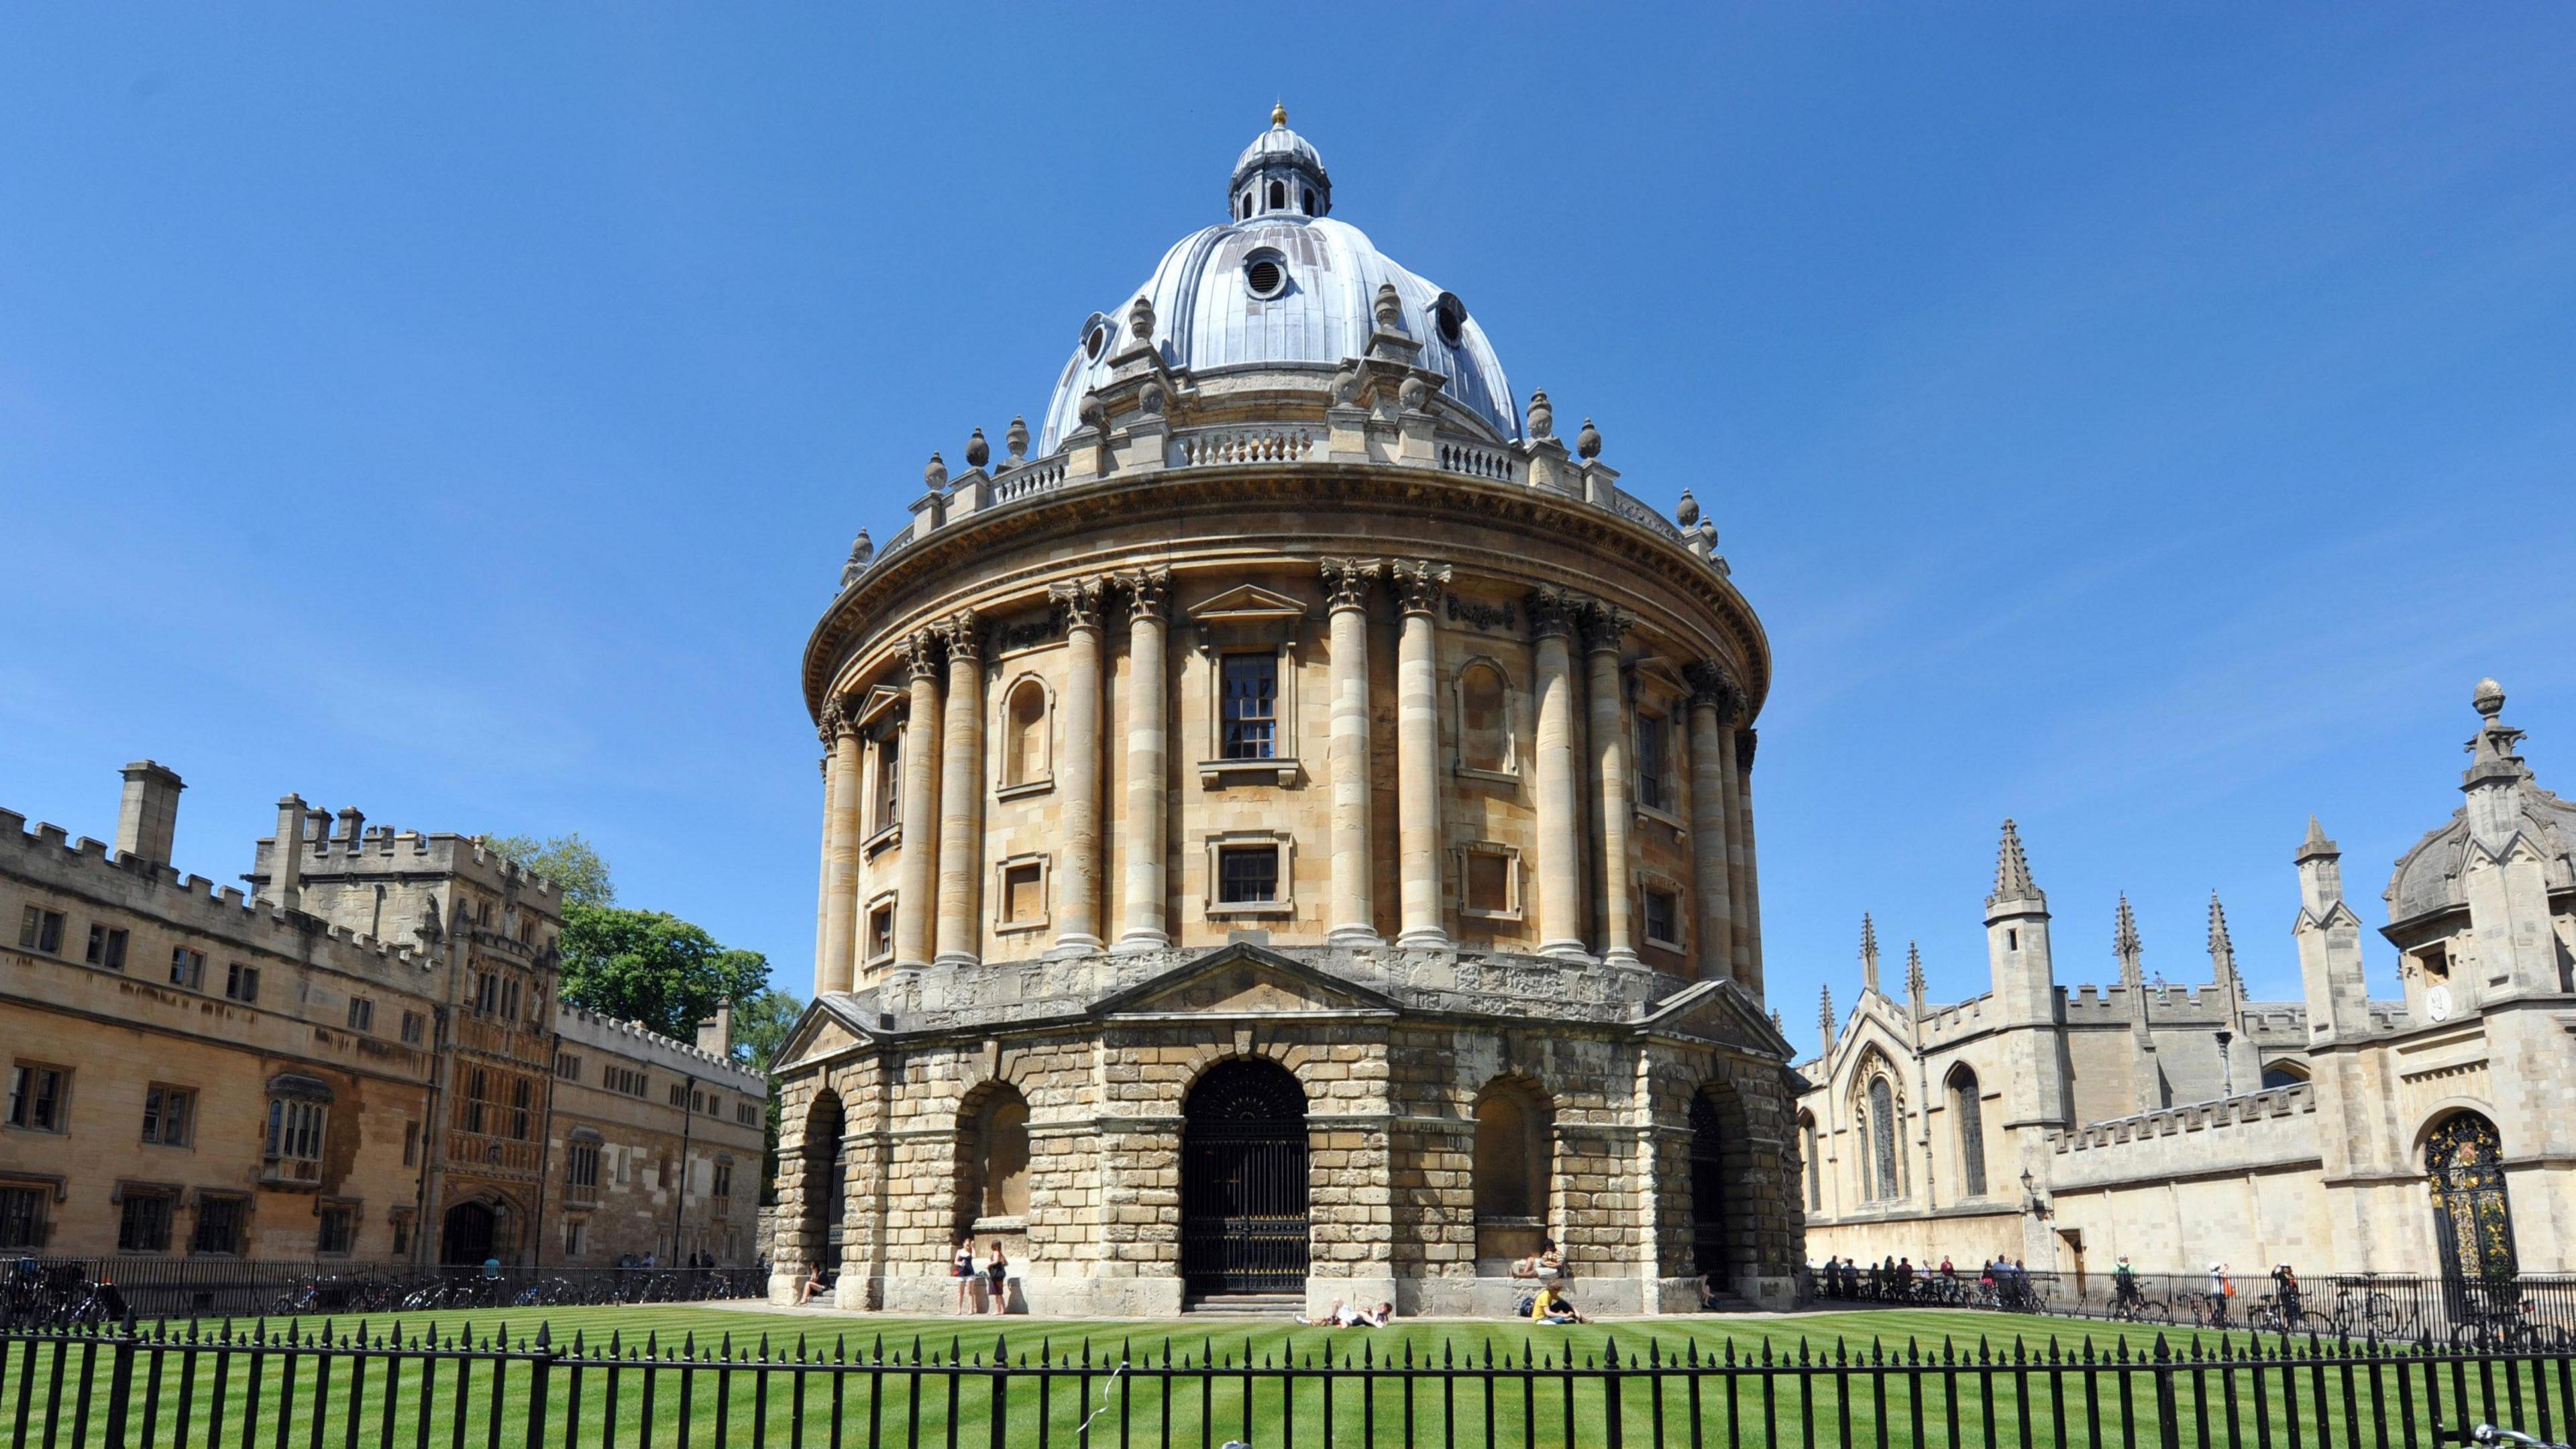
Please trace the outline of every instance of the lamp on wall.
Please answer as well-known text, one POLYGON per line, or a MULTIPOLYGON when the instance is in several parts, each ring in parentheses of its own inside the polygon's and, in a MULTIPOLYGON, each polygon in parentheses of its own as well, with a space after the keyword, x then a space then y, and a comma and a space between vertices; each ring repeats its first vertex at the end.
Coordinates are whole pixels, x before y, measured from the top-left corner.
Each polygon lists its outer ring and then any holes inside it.
POLYGON ((2024 1212, 2046 1219, 2051 1215, 2050 1205, 2037 1195, 2034 1174, 2026 1168, 2020 1175, 2020 1181, 2024 1191, 2024 1212))

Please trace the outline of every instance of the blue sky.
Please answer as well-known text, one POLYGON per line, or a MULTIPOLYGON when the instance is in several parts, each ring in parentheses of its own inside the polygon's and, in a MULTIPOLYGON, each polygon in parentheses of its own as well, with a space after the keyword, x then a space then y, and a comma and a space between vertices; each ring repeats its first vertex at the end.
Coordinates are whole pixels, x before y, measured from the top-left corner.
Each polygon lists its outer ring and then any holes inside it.
POLYGON ((809 985, 819 785, 794 669, 855 528, 891 531, 930 451, 1037 412, 1084 316, 1125 299, 1173 238, 1222 216, 1227 166, 1281 96, 1335 173, 1337 214, 1470 303, 1521 389, 1598 420, 1630 488, 1661 504, 1694 489, 1776 645, 1757 786, 1772 999, 1806 1042, 1821 981, 1849 1003, 1859 913, 1875 911, 1892 956, 1919 937, 1938 997, 1983 989, 1981 909, 2000 819, 2016 815, 2057 915, 2060 981, 2105 978, 2115 892, 2136 902, 2152 972, 2198 981, 2206 896, 2222 891, 2257 990, 2293 994, 2291 851, 2313 809, 2344 846, 2356 906, 2375 924, 2388 861, 2451 811, 2474 681, 2501 677, 2544 782, 2576 790, 2576 485, 2576 9, 2529 6, 2100 6, 911 8, 907 7, 10 8, 0 40, 0 531, 12 566, 0 633, 0 805, 107 837, 122 761, 149 754, 185 774, 180 864, 229 879, 285 790, 401 828, 588 833, 613 858, 626 899, 683 913, 809 985))

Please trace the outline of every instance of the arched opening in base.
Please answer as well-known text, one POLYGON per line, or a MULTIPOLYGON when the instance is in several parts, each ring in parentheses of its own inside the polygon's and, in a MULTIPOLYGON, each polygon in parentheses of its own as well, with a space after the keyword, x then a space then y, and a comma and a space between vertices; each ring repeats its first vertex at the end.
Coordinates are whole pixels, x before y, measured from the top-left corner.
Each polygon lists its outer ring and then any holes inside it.
POLYGON ((1184 1101, 1181 1154, 1182 1267, 1186 1295, 1303 1292, 1309 1262, 1308 1155, 1305 1094, 1293 1075, 1277 1064, 1255 1057, 1220 1061, 1200 1078, 1184 1101))

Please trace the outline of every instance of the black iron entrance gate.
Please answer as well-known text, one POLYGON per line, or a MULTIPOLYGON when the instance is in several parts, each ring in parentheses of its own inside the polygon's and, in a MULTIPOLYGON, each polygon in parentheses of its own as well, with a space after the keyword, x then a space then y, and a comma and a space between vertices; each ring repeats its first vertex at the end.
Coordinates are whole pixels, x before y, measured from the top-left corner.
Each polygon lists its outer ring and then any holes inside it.
POLYGON ((1691 1217, 1695 1268, 1720 1289, 1728 1285, 1725 1221, 1726 1168, 1720 1115, 1708 1092, 1694 1095, 1689 1112, 1692 1197, 1691 1217))
POLYGON ((1182 1265, 1185 1292, 1192 1295, 1303 1291, 1309 1262, 1307 1152, 1304 1093, 1292 1075, 1276 1064, 1256 1059, 1233 1059, 1211 1067, 1186 1098, 1181 1149, 1182 1265))

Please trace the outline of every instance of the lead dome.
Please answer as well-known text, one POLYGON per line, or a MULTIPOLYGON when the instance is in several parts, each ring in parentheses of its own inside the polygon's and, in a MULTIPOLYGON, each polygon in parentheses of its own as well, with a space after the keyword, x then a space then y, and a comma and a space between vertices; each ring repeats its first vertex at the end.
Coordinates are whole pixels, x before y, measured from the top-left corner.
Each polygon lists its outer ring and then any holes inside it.
POLYGON ((1170 248, 1145 283, 1117 305, 1084 319, 1045 415, 1039 447, 1050 452, 1081 424, 1083 403, 1143 341, 1170 367, 1249 383, 1257 373, 1304 373, 1318 387, 1340 366, 1366 356, 1379 327, 1376 302, 1382 288, 1391 286, 1399 304, 1391 328, 1420 349, 1414 365, 1443 378, 1436 407, 1498 443, 1522 436, 1508 380, 1483 329, 1461 299, 1389 258, 1358 228, 1331 218, 1331 183, 1316 147, 1287 126, 1284 107, 1242 153, 1229 180, 1229 220, 1188 235, 1170 248), (1150 307, 1152 336, 1141 339, 1133 331, 1139 297, 1150 307))

